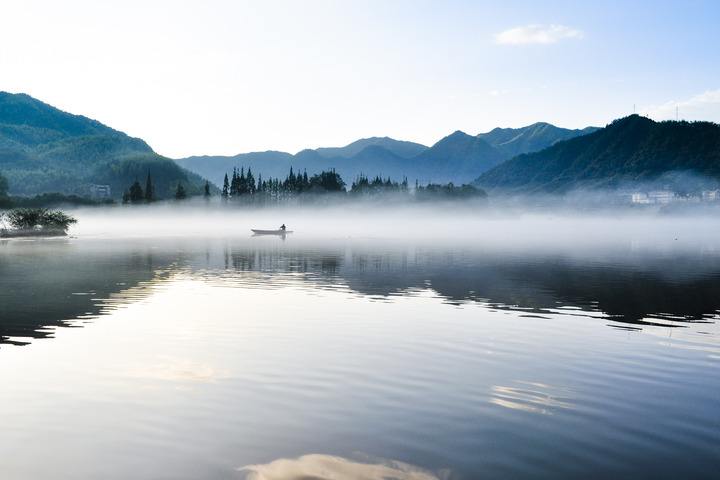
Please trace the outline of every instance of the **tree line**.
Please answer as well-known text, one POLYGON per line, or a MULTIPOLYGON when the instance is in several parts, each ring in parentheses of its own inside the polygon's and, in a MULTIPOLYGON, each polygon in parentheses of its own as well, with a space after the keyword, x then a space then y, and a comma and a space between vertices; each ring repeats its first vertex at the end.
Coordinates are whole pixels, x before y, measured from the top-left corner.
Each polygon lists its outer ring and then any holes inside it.
POLYGON ((250 167, 247 171, 241 166, 241 170, 234 167, 231 178, 225 173, 221 195, 224 200, 247 196, 257 196, 267 199, 281 199, 305 193, 328 193, 345 191, 345 183, 340 176, 334 170, 324 171, 309 177, 305 171, 301 174, 296 174, 291 166, 288 176, 284 179, 272 178, 263 179, 261 174, 256 180, 250 167))
POLYGON ((348 190, 342 177, 333 169, 309 176, 306 171, 297 174, 291 166, 289 174, 283 179, 271 178, 263 179, 260 174, 256 180, 251 168, 234 168, 231 175, 225 174, 221 194, 223 200, 243 200, 280 201, 306 194, 346 194, 350 196, 372 196, 384 194, 404 194, 420 200, 428 199, 486 197, 485 192, 470 185, 456 186, 452 183, 444 184, 429 184, 421 187, 416 180, 414 189, 410 188, 406 177, 400 182, 378 176, 371 178, 361 174, 353 181, 348 190))
MULTIPOLYGON (((134 182, 123 194, 122 199, 122 204, 128 204, 151 203, 157 200, 155 187, 151 175, 148 171, 144 190, 137 178, 134 182)), ((188 196, 187 192, 182 182, 178 182, 174 195, 175 200, 185 200, 188 196)), ((203 194, 205 198, 210 198, 211 194, 210 182, 206 181, 204 187, 204 192, 203 194)))

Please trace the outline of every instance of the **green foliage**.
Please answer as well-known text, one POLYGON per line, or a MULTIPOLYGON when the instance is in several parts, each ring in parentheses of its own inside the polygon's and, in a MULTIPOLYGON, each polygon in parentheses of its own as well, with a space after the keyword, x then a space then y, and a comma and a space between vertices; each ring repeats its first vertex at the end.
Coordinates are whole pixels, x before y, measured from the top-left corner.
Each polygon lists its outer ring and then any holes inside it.
POLYGON ((311 177, 309 181, 310 191, 321 192, 338 192, 345 191, 345 183, 342 179, 339 174, 333 170, 331 171, 324 171, 311 177))
POLYGON ((179 183, 176 190, 175 195, 175 199, 178 200, 183 200, 187 198, 187 195, 185 189, 181 183, 179 183))
POLYGON ((429 184, 425 186, 416 187, 416 197, 420 200, 457 199, 487 198, 487 193, 483 190, 470 185, 455 186, 452 182, 445 185, 435 184, 429 184))
POLYGON ((394 182, 388 177, 385 181, 380 176, 376 176, 371 182, 365 175, 359 175, 351 186, 350 193, 357 195, 373 195, 382 193, 403 192, 407 192, 408 188, 407 179, 404 179, 402 183, 394 182))
POLYGON ((32 230, 38 228, 51 231, 66 231, 70 225, 76 223, 76 219, 58 210, 51 210, 43 208, 23 208, 13 210, 5 215, 8 222, 12 227, 21 230, 32 230))
POLYGON ((96 205, 106 205, 114 203, 112 199, 95 199, 73 195, 66 195, 58 193, 48 193, 30 197, 8 197, 8 207, 46 207, 63 205, 91 206, 96 205))
POLYGON ((178 181, 184 182, 190 194, 200 194, 204 186, 204 180, 180 167, 172 160, 158 155, 143 141, 129 136, 88 118, 63 112, 26 95, 0 93, 0 168, 9 181, 12 195, 31 195, 48 192, 79 195, 86 194, 90 184, 108 184, 116 196, 122 192, 137 178, 143 178, 150 173, 153 181, 152 198, 171 198, 178 181))
POLYGON ((6 178, 1 174, 0 175, 0 197, 5 197, 7 194, 8 186, 8 182, 6 178))
POLYGON ((587 135, 560 142, 540 152, 518 156, 478 177, 477 184, 485 187, 513 190, 553 192, 565 192, 577 187, 612 188, 628 183, 647 182, 656 180, 671 172, 687 172, 713 179, 720 179, 720 125, 708 122, 658 122, 635 115, 615 121, 603 129, 587 135))
POLYGON ((140 203, 144 201, 145 197, 144 193, 140 184, 137 180, 131 185, 126 195, 124 195, 123 199, 123 203, 140 203))
POLYGON ((147 177, 146 182, 146 186, 144 194, 144 198, 147 203, 152 203, 155 199, 154 192, 154 188, 151 176, 149 171, 147 177))

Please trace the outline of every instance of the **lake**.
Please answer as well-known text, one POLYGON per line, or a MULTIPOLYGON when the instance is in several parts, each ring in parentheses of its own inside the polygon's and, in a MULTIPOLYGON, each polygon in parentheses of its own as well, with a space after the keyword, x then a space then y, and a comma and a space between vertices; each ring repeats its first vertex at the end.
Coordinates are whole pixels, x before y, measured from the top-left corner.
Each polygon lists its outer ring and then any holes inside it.
MULTIPOLYGON (((248 236, 249 225, 258 226, 258 217, 240 218, 211 235, 198 222, 212 223, 216 217, 198 214, 186 230, 165 228, 143 235, 153 217, 138 218, 133 235, 125 227, 112 229, 106 212, 80 212, 81 222, 70 238, 0 241, 0 479, 298 479, 661 478, 715 478, 720 468, 720 232, 717 220, 610 219, 605 222, 569 219, 471 219, 469 212, 454 220, 438 220, 447 236, 420 236, 429 219, 419 216, 402 228, 413 235, 365 234, 370 221, 338 216, 325 229, 309 227, 317 216, 308 212, 287 223, 296 231, 286 238, 248 236), (348 234, 322 235, 342 225, 348 234)), ((394 220, 384 217, 373 224, 387 233, 394 220)))

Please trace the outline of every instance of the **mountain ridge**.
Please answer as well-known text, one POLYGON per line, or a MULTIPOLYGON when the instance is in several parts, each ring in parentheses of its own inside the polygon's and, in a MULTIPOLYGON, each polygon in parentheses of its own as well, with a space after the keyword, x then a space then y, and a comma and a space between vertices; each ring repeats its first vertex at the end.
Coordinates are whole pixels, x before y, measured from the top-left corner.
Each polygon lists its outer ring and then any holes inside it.
POLYGON ((148 171, 154 178, 158 197, 170 197, 178 183, 184 183, 190 194, 199 193, 202 187, 202 179, 195 174, 180 167, 170 159, 158 155, 144 140, 132 137, 88 117, 66 112, 23 93, 0 92, 0 172, 7 178, 10 193, 16 195, 29 195, 52 192, 87 195, 92 184, 107 184, 111 186, 112 196, 118 199, 134 180, 144 181, 148 171))
MULTIPOLYGON (((406 178, 411 181, 468 183, 485 171, 510 158, 510 154, 493 145, 481 134, 473 136, 458 130, 428 147, 416 143, 384 137, 371 137, 358 140, 342 147, 326 147, 315 149, 305 149, 293 155, 289 153, 274 151, 241 153, 233 156, 194 156, 175 160, 178 164, 216 182, 221 182, 224 175, 235 167, 249 167, 257 174, 276 177, 285 176, 291 166, 297 171, 307 170, 310 174, 325 169, 335 169, 344 178, 351 180, 360 174, 374 176, 378 175, 399 180, 406 178), (407 156, 407 145, 419 153, 413 156, 407 156)), ((553 135, 542 137, 531 144, 525 143, 514 147, 522 150, 543 148, 557 141, 558 135, 572 136, 585 134, 587 129, 572 130, 553 127, 553 135)), ((529 126, 516 129, 503 129, 521 134, 529 126)))
POLYGON ((484 188, 511 191, 555 193, 563 193, 576 188, 613 188, 645 182, 670 181, 681 173, 685 177, 695 175, 700 183, 705 179, 711 182, 720 179, 720 125, 709 122, 659 122, 637 115, 631 115, 612 122, 604 128, 588 134, 560 142, 541 151, 519 155, 482 174, 474 183, 484 188))

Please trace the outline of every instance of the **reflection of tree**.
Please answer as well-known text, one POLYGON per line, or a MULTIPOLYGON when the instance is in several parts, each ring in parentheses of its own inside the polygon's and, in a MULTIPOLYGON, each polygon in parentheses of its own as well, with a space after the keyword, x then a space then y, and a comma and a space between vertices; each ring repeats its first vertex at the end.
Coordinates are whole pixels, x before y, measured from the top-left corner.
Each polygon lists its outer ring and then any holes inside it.
MULTIPOLYGON (((254 250, 255 268, 268 272, 286 272, 313 273, 304 277, 306 281, 341 281, 357 293, 373 296, 390 296, 414 289, 431 288, 451 303, 476 302, 488 303, 496 308, 518 310, 543 314, 564 307, 576 307, 586 311, 602 312, 617 321, 633 324, 653 324, 652 317, 683 322, 700 321, 716 313, 720 306, 720 259, 656 258, 627 259, 623 261, 587 262, 555 255, 521 257, 496 255, 484 256, 471 252, 450 254, 439 251, 419 252, 412 255, 402 250, 386 253, 356 251, 347 256, 326 251, 254 250)), ((246 257, 251 253, 244 251, 237 254, 246 257)))
POLYGON ((247 276, 253 287, 270 286, 274 279, 328 288, 342 287, 370 297, 389 297, 413 290, 430 288, 449 303, 482 302, 496 308, 543 314, 564 307, 576 307, 584 311, 602 312, 618 322, 642 324, 671 320, 678 322, 702 321, 720 310, 720 258, 705 256, 624 258, 599 261, 569 258, 562 255, 506 255, 464 251, 445 252, 441 250, 318 248, 299 249, 227 243, 212 246, 193 242, 185 245, 117 242, 83 242, 62 241, 43 244, 1 243, 0 252, 0 344, 21 337, 41 338, 52 335, 48 327, 69 325, 71 320, 96 315, 102 310, 102 299, 149 281, 156 281, 161 274, 179 269, 186 273, 223 281, 230 276, 242 282, 242 272, 258 272, 264 275, 247 276))
POLYGON ((69 326, 74 319, 96 316, 107 304, 103 299, 158 277, 158 269, 167 267, 172 261, 167 255, 153 251, 149 248, 134 249, 108 250, 99 245, 90 248, 63 241, 46 245, 38 244, 28 245, 4 243, 0 258, 0 343, 11 343, 22 344, 27 342, 12 340, 19 337, 43 338, 52 336, 52 327, 69 326))

